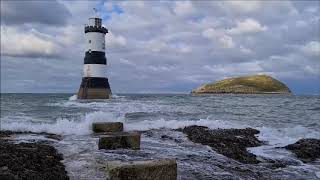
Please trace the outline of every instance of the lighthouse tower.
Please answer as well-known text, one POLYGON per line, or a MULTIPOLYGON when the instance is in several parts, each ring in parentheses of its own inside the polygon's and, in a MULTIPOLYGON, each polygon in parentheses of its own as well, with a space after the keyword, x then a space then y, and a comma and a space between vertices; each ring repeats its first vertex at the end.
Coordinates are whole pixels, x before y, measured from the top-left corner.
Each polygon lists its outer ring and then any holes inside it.
POLYGON ((105 54, 105 35, 109 31, 104 27, 102 25, 102 19, 97 17, 92 17, 94 18, 89 18, 89 23, 84 27, 85 35, 86 47, 85 54, 82 81, 78 93, 78 99, 107 99, 111 98, 111 91, 110 87, 106 73, 107 60, 105 54))

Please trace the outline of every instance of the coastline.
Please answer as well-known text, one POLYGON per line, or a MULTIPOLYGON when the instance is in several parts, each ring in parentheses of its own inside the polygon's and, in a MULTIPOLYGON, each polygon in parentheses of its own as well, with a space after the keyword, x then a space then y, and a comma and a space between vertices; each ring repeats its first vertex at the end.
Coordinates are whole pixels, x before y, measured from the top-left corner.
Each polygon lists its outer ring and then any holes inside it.
POLYGON ((40 179, 57 180, 55 179, 67 180, 69 179, 65 166, 61 161, 63 160, 63 155, 56 150, 51 144, 52 142, 47 141, 43 140, 42 141, 26 142, 19 142, 11 137, 15 135, 31 134, 44 135, 48 138, 51 138, 57 140, 58 135, 56 135, 49 133, 16 132, 10 131, 0 131, 0 179, 40 179))

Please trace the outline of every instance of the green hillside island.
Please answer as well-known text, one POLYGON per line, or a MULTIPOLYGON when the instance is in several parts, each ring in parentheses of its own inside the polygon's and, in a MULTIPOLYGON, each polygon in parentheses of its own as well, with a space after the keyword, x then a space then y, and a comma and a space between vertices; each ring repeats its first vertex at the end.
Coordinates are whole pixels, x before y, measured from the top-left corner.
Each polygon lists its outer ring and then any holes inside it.
POLYGON ((215 82, 215 83, 206 84, 192 91, 193 94, 209 94, 220 93, 243 94, 286 94, 291 93, 290 89, 283 83, 269 76, 265 75, 256 75, 252 76, 248 76, 242 77, 230 78, 215 82))

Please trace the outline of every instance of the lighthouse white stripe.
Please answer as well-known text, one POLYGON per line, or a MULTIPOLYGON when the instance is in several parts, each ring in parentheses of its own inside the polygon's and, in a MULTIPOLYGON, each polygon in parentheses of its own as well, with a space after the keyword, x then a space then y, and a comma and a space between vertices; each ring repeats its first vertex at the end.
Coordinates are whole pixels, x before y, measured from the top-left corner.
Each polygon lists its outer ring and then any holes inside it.
POLYGON ((106 65, 102 64, 84 64, 83 71, 83 77, 106 77, 106 65))
POLYGON ((96 32, 89 32, 85 34, 86 46, 86 51, 92 50, 90 51, 96 51, 105 52, 105 35, 104 33, 96 32))

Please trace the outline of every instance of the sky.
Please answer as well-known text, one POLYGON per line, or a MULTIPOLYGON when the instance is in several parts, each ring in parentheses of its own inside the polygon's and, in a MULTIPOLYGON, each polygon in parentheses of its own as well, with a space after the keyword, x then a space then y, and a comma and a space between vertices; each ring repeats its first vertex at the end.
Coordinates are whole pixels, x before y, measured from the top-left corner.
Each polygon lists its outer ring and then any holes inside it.
POLYGON ((287 84, 295 94, 320 94, 320 1, 226 1, 83 1, 25 1, 1 1, 1 92, 68 93, 77 93, 81 81, 84 53, 85 49, 84 36, 84 26, 90 17, 94 16, 93 8, 97 9, 99 16, 102 17, 104 26, 108 28, 109 32, 106 36, 106 54, 108 62, 107 73, 113 93, 188 93, 193 89, 203 84, 230 77, 260 74, 267 74, 287 84))

